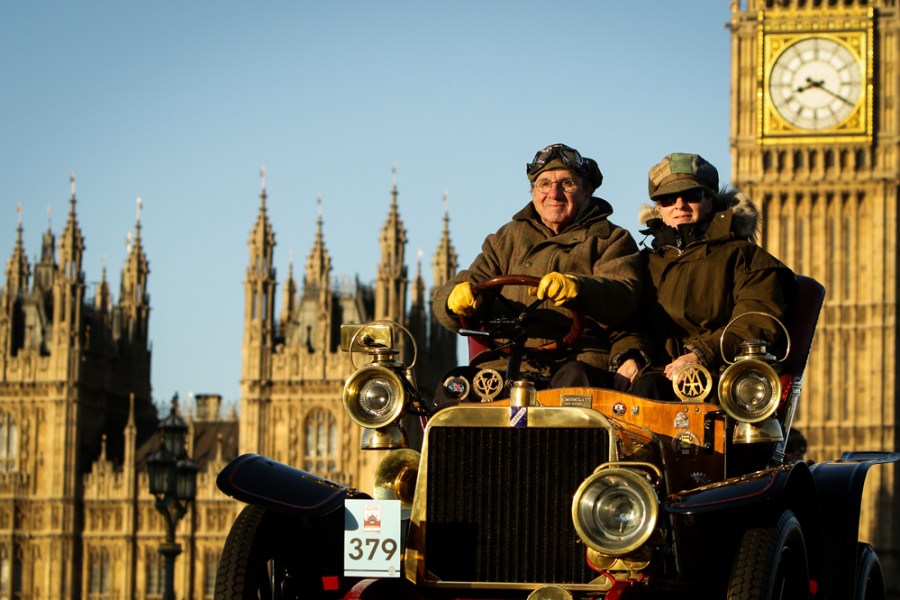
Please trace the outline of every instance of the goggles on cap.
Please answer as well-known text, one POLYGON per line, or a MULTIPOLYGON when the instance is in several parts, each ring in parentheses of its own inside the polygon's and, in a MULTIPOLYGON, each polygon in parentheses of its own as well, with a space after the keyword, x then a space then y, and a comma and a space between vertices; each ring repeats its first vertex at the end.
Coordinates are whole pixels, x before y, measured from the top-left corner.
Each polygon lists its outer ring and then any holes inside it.
POLYGON ((527 175, 532 175, 543 167, 552 160, 557 158, 565 165, 581 172, 585 170, 585 164, 584 160, 578 151, 563 144, 553 144, 537 152, 534 157, 533 161, 526 165, 526 171, 527 175))

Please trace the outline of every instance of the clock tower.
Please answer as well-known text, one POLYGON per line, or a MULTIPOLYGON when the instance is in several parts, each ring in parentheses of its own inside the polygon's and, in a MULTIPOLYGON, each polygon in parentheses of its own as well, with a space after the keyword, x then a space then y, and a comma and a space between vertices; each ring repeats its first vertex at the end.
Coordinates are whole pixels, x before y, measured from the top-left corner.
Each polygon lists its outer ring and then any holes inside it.
MULTIPOLYGON (((895 418, 900 400, 897 354, 897 209, 900 198, 900 104, 897 100, 900 77, 900 21, 895 0, 732 0, 731 144, 733 185, 753 198, 764 218, 762 245, 796 271, 822 281, 827 291, 794 425, 803 431, 809 442, 807 458, 819 461, 834 458, 849 450, 891 450, 900 448, 895 418)), ((894 467, 877 467, 869 474, 859 535, 877 547, 888 579, 899 570, 900 516, 896 508, 900 493, 894 467)), ((897 590, 898 580, 888 583, 897 590)))

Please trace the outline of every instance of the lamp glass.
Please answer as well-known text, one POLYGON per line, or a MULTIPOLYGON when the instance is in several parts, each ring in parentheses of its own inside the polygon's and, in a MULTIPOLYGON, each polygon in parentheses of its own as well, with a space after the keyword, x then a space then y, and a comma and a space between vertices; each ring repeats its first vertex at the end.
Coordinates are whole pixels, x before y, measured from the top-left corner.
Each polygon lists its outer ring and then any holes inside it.
POLYGON ((169 493, 175 491, 176 459, 165 447, 160 447, 148 457, 148 473, 151 493, 155 495, 169 493))
POLYGON ((195 462, 189 459, 182 459, 177 462, 176 494, 179 500, 192 501, 196 498, 196 481, 199 468, 195 462))

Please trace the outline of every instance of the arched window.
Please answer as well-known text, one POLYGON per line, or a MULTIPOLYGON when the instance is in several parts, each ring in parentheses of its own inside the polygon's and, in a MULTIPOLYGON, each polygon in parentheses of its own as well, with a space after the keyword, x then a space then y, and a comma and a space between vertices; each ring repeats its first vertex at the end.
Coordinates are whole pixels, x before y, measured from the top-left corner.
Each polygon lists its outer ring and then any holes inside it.
POLYGON ((105 600, 111 598, 110 587, 111 562, 109 550, 101 547, 90 552, 90 566, 88 586, 88 598, 91 600, 105 600))
POLYGON ((315 408, 306 417, 304 430, 305 434, 305 449, 304 470, 324 476, 336 469, 337 463, 337 425, 335 417, 331 412, 321 408, 315 408))
POLYGON ((14 417, 7 413, 0 412, 0 471, 15 471, 17 466, 16 463, 18 443, 18 435, 16 421, 14 417))

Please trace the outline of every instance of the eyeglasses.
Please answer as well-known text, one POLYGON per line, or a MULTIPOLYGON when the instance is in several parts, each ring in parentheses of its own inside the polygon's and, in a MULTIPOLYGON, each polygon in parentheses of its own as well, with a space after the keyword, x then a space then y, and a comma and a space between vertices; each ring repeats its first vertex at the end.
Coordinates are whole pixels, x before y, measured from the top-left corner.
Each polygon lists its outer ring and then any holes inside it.
POLYGON ((536 182, 533 187, 542 194, 546 194, 558 185, 560 185, 565 193, 570 193, 576 191, 579 186, 579 182, 571 178, 566 178, 561 180, 555 181, 548 179, 541 179, 536 182))
POLYGON ((659 206, 666 208, 673 206, 680 197, 685 203, 699 203, 704 199, 705 195, 704 190, 698 189, 693 189, 685 191, 669 194, 658 197, 655 200, 659 206))
POLYGON ((531 175, 555 158, 559 158, 562 163, 568 167, 572 167, 580 171, 584 169, 584 160, 578 151, 563 144, 553 144, 537 152, 534 157, 533 161, 526 165, 526 174, 531 175))

